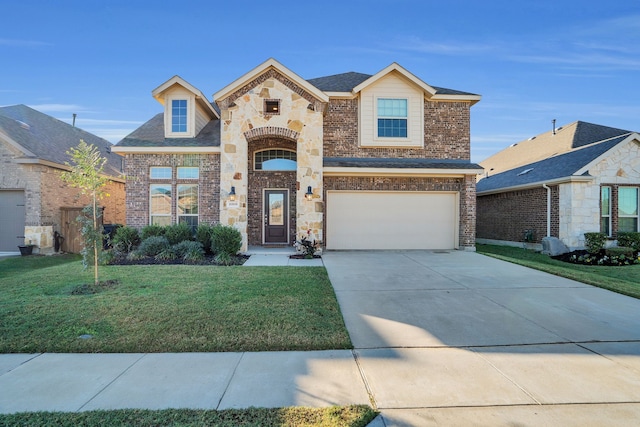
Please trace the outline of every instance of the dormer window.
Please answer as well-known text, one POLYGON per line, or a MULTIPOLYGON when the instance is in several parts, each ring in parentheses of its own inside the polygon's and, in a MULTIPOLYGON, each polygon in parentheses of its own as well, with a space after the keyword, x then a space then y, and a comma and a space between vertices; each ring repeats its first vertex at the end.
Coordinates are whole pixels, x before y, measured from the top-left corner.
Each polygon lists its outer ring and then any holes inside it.
POLYGON ((377 103, 377 136, 383 138, 407 138, 407 128, 408 116, 407 99, 378 98, 377 103))
POLYGON ((172 102, 172 133, 187 133, 187 99, 173 99, 172 102))

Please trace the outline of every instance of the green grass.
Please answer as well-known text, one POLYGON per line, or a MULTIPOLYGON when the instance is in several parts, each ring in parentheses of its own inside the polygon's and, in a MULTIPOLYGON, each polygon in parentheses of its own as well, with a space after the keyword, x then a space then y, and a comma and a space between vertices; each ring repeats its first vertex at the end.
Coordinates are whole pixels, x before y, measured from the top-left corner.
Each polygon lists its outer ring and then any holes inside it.
POLYGON ((100 281, 117 280, 119 284, 95 294, 79 295, 72 294, 80 285, 93 283, 92 269, 84 270, 77 256, 35 256, 0 259, 0 353, 17 352, 194 352, 346 349, 352 347, 334 293, 325 269, 320 267, 228 267, 175 265, 131 266, 104 266, 100 268, 100 281), (84 334, 92 335, 91 339, 79 339, 84 334))
POLYGON ((476 248, 479 253, 553 274, 637 298, 640 298, 640 265, 622 266, 595 266, 567 263, 533 251, 520 248, 506 246, 484 245, 477 244, 476 248))
POLYGON ((0 426, 67 426, 71 427, 86 426, 131 426, 140 427, 163 426, 216 426, 220 427, 255 426, 267 427, 274 426, 316 426, 339 427, 364 427, 376 417, 377 413, 367 406, 361 405, 325 408, 277 408, 273 409, 251 408, 244 410, 226 410, 222 411, 206 410, 130 410, 94 411, 75 413, 47 412, 25 413, 6 415, 0 415, 0 426))

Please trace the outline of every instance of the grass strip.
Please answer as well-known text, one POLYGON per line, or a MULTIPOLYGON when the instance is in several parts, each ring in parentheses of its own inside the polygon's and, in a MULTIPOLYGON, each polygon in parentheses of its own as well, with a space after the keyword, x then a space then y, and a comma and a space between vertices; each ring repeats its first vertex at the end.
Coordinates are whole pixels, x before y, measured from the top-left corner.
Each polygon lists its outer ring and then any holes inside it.
POLYGON ((19 426, 83 427, 100 426, 130 426, 141 427, 164 426, 212 426, 225 427, 248 426, 315 426, 338 427, 364 427, 378 415, 374 410, 364 405, 347 406, 323 408, 305 408, 301 407, 281 408, 257 408, 224 410, 220 411, 210 410, 171 409, 165 410, 126 410, 92 411, 71 413, 59 412, 29 412, 6 415, 0 415, 0 425, 10 427, 19 426))
POLYGON ((626 295, 636 298, 640 298, 640 265, 620 266, 598 266, 574 264, 557 260, 543 254, 522 248, 503 246, 478 244, 476 248, 479 253, 499 259, 539 270, 626 295))

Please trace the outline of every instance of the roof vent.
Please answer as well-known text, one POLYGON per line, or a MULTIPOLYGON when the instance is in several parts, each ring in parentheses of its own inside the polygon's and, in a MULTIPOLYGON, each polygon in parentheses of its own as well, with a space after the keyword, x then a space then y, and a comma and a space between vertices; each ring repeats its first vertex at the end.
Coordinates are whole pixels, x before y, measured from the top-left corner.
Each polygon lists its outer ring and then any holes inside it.
POLYGON ((510 147, 514 147, 518 145, 518 143, 514 143, 509 146, 510 147))
POLYGON ((23 129, 30 130, 30 125, 26 123, 19 120, 15 120, 23 129))
POLYGON ((535 168, 530 168, 526 169, 517 174, 517 176, 525 175, 526 174, 532 171, 535 168))
POLYGON ((533 136, 528 139, 530 141, 536 139, 536 136, 533 136))

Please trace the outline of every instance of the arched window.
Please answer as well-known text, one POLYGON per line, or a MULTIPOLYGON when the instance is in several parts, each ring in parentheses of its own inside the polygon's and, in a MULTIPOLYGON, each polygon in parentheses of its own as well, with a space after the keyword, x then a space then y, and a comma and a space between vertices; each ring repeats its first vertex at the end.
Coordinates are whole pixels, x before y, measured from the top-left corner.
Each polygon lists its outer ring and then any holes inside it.
POLYGON ((270 149, 256 152, 254 156, 254 170, 275 171, 295 171, 297 168, 297 156, 295 151, 280 149, 270 149))

